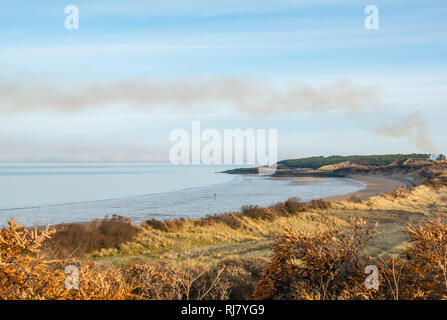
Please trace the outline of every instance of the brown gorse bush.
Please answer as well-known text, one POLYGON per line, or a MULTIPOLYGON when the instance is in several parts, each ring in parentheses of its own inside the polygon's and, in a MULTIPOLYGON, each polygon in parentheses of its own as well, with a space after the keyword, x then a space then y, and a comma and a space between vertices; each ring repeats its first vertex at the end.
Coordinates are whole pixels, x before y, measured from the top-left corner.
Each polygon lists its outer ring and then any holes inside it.
POLYGON ((59 263, 59 266, 64 268, 68 265, 73 265, 78 267, 79 273, 79 285, 77 290, 73 289, 69 291, 69 295, 64 299, 83 300, 119 300, 135 298, 132 291, 136 285, 133 281, 126 279, 121 269, 109 264, 103 264, 85 260, 70 260, 59 263))
POLYGON ((375 232, 374 228, 366 229, 362 220, 355 222, 350 230, 343 232, 339 230, 319 231, 298 233, 287 228, 285 234, 277 237, 274 249, 275 255, 264 271, 254 293, 255 299, 390 299, 394 300, 433 299, 447 299, 447 215, 434 220, 427 220, 417 225, 408 223, 404 232, 409 235, 411 246, 398 255, 378 256, 374 258, 362 255, 362 250, 375 232), (365 285, 366 276, 364 268, 368 265, 376 265, 379 271, 379 288, 368 290, 365 285))
POLYGON ((373 296, 377 299, 409 300, 418 299, 447 299, 447 218, 444 216, 434 220, 427 220, 417 225, 408 223, 406 229, 402 230, 409 235, 411 246, 398 255, 391 254, 384 258, 380 257, 376 258, 374 263, 379 267, 381 287, 373 296))
POLYGON ((123 270, 123 272, 128 282, 136 284, 132 292, 135 299, 160 300, 199 300, 246 299, 250 298, 255 288, 256 284, 260 279, 263 268, 266 266, 268 259, 264 258, 248 258, 244 259, 236 258, 231 258, 220 261, 216 266, 206 266, 194 265, 190 263, 179 265, 171 263, 136 263, 123 270))
POLYGON ((306 203, 302 202, 298 197, 292 197, 285 201, 284 204, 287 209, 288 213, 293 214, 293 213, 302 212, 306 210, 306 203))
POLYGON ((43 243, 43 249, 48 252, 51 252, 54 256, 63 258, 72 257, 83 257, 90 253, 103 249, 114 248, 119 248, 120 244, 130 241, 139 233, 139 227, 133 225, 131 220, 114 214, 111 218, 107 218, 86 223, 73 223, 60 225, 55 228, 57 232, 43 243))
POLYGON ((220 278, 222 282, 227 284, 228 290, 228 298, 231 300, 239 300, 250 299, 261 277, 263 270, 269 261, 267 258, 255 257, 249 258, 228 258, 218 263, 217 268, 223 270, 220 278))
POLYGON ((374 233, 374 229, 365 229, 363 220, 353 222, 353 228, 346 232, 339 230, 322 231, 318 229, 311 233, 307 232, 297 233, 293 230, 287 228, 285 234, 278 236, 274 248, 275 255, 264 271, 254 293, 254 298, 259 299, 331 299, 344 298, 346 291, 354 291, 359 295, 365 295, 364 290, 354 289, 349 286, 357 286, 358 281, 363 275, 365 262, 360 253, 374 233))
POLYGON ((359 196, 355 195, 351 195, 348 200, 349 201, 355 203, 361 203, 362 201, 362 200, 359 196))
POLYGON ((267 208, 263 208, 256 205, 245 205, 243 206, 242 207, 241 212, 243 216, 246 216, 252 219, 259 219, 272 220, 275 215, 273 211, 267 208))
POLYGON ((318 199, 316 200, 312 200, 308 203, 308 207, 311 209, 323 210, 331 208, 332 206, 331 202, 322 199, 318 199))
POLYGON ((42 232, 35 228, 31 231, 18 224, 13 219, 8 222, 9 227, 3 227, 0 231, 0 299, 84 299, 123 299, 131 297, 132 283, 124 280, 120 270, 112 266, 98 264, 90 261, 66 260, 59 260, 51 259, 41 254, 40 250, 43 242, 49 239, 54 234, 55 230, 50 231, 48 226, 42 232), (70 265, 77 266, 79 273, 79 289, 67 289, 65 283, 66 279, 65 268, 70 265))
POLYGON ((221 300, 228 299, 228 284, 220 278, 224 268, 208 268, 200 266, 194 266, 189 264, 178 266, 180 265, 153 263, 147 264, 134 264, 124 270, 124 274, 128 282, 136 284, 131 292, 136 299, 153 300, 221 300))
POLYGON ((399 279, 399 290, 395 290, 394 298, 413 299, 447 299, 447 216, 444 215, 435 220, 427 220, 418 225, 408 224, 404 232, 410 236, 410 241, 413 245, 403 252, 398 263, 402 269, 402 274, 399 279))
POLYGON ((49 231, 49 225, 44 231, 40 232, 36 228, 31 231, 18 224, 13 219, 9 221, 9 227, 3 227, 0 231, 0 299, 57 299, 66 297, 67 291, 64 286, 64 277, 63 273, 57 270, 53 270, 51 262, 46 261, 40 258, 36 257, 43 241, 50 238, 54 231, 49 231))

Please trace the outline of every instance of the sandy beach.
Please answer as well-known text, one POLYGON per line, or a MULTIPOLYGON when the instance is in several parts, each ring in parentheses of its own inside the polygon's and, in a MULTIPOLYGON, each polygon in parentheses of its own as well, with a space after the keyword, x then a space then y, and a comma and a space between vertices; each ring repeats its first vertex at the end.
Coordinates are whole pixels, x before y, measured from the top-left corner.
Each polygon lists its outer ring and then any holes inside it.
MULTIPOLYGON (((396 175, 389 176, 373 175, 362 175, 352 175, 345 177, 354 180, 359 181, 365 184, 365 188, 359 191, 342 195, 323 198, 324 200, 335 201, 347 200, 354 196, 363 200, 372 197, 385 194, 385 193, 394 191, 397 187, 411 188, 417 185, 416 181, 410 181, 411 178, 407 177, 403 177, 396 175)), ((289 177, 286 176, 282 177, 271 177, 267 179, 280 180, 290 180, 298 184, 306 184, 319 183, 324 181, 324 178, 318 178, 318 180, 313 177, 289 177)))
POLYGON ((326 198, 325 200, 334 201, 346 200, 354 196, 363 199, 376 196, 381 195, 385 193, 394 191, 398 187, 410 188, 416 185, 414 183, 399 177, 389 176, 354 175, 347 178, 356 180, 366 184, 366 188, 357 192, 343 195, 326 198))

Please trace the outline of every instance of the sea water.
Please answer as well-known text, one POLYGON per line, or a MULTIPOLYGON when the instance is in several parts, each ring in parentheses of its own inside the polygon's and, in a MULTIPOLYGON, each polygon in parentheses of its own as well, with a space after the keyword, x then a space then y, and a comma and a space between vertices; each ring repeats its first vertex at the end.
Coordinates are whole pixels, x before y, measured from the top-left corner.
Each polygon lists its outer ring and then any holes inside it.
POLYGON ((162 219, 197 217, 240 210, 243 205, 256 205, 265 207, 280 201, 284 201, 291 197, 298 197, 304 201, 355 192, 366 187, 363 183, 351 179, 337 178, 299 179, 295 181, 254 176, 232 175, 218 172, 239 166, 172 165, 168 164, 101 164, 16 163, 12 164, 0 164, 0 224, 4 225, 12 217, 26 226, 88 221, 102 218, 115 214, 132 218, 137 223, 151 218, 162 219))

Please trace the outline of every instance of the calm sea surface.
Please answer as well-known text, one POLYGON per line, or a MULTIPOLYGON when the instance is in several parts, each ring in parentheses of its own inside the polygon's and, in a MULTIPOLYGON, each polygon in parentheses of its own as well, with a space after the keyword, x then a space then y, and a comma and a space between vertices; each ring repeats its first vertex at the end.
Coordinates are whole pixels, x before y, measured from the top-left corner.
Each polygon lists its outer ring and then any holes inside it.
POLYGON ((116 214, 129 217, 139 222, 149 218, 164 219, 183 217, 201 217, 211 214, 238 210, 244 205, 251 205, 267 206, 279 201, 284 201, 291 197, 299 197, 303 200, 308 200, 354 192, 365 187, 361 182, 341 178, 303 179, 297 182, 286 180, 276 180, 262 177, 231 175, 216 172, 239 166, 202 166, 194 165, 174 166, 170 164, 16 164, 0 164, 0 224, 4 225, 10 217, 14 217, 18 222, 27 226, 36 224, 77 222, 90 220, 116 214))

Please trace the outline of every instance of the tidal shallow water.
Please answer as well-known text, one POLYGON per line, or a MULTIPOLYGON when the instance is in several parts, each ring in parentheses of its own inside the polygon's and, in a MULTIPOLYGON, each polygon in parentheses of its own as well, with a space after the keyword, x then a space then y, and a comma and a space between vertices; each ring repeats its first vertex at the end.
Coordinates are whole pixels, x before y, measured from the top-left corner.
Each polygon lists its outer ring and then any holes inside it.
POLYGON ((132 218, 137 223, 150 218, 163 219, 196 217, 201 217, 211 214, 240 210, 243 205, 251 205, 268 206, 279 201, 284 201, 291 197, 299 197, 304 201, 355 192, 364 188, 364 184, 354 180, 341 178, 301 179, 295 181, 252 176, 230 175, 218 172, 239 166, 199 166, 195 165, 175 166, 167 164, 0 164, 0 224, 4 225, 10 217, 14 217, 18 222, 27 226, 88 221, 116 214, 132 218))

